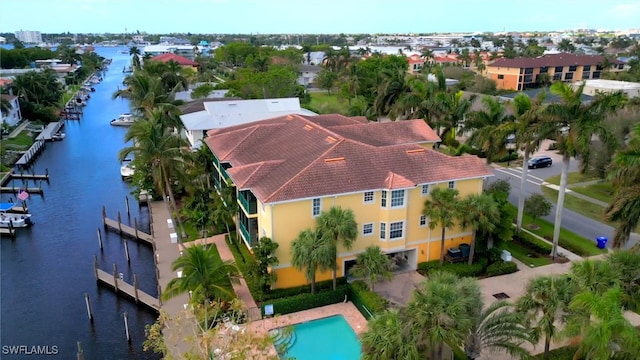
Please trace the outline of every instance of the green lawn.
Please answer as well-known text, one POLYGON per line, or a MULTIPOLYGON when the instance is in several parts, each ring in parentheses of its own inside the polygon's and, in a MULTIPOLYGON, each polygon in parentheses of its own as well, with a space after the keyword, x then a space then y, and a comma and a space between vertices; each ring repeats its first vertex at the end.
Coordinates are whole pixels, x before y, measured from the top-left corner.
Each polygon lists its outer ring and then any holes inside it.
POLYGON ((5 150, 27 150, 33 143, 33 134, 27 130, 23 130, 19 135, 14 138, 3 138, 0 142, 0 153, 4 155, 5 150))
POLYGON ((552 261, 546 257, 536 254, 526 247, 519 243, 514 241, 507 241, 503 247, 503 248, 511 253, 513 257, 517 259, 526 265, 531 267, 535 267, 547 265, 552 263, 552 261))
POLYGON ((571 190, 589 197, 608 203, 610 203, 613 197, 614 190, 612 184, 609 182, 602 182, 599 183, 582 187, 571 187, 571 190))
MULTIPOLYGON (((589 181, 598 180, 597 176, 589 174, 581 174, 578 172, 572 172, 568 174, 568 184, 575 184, 589 181)), ((545 181, 559 186, 561 174, 555 175, 546 179, 545 181)))
MULTIPOLYGON (((602 254, 606 252, 606 249, 598 249, 595 245, 595 237, 600 235, 598 234, 594 234, 594 239, 587 239, 581 236, 563 228, 561 228, 560 233, 559 245, 564 248, 581 256, 593 256, 602 254)), ((543 219, 539 219, 535 222, 540 228, 537 230, 527 229, 533 233, 550 241, 553 239, 553 232, 554 224, 543 219)), ((524 214, 523 219, 523 225, 532 224, 532 219, 528 214, 524 214)), ((517 209, 514 205, 509 205, 514 207, 514 213, 517 213, 517 209)))
POLYGON ((314 92, 310 93, 311 99, 310 106, 321 114, 329 114, 334 113, 343 114, 347 114, 349 106, 348 102, 345 100, 339 99, 337 95, 333 94, 329 94, 326 92, 314 92))
MULTIPOLYGON (((582 215, 598 221, 603 222, 604 207, 576 197, 569 192, 565 194, 564 207, 582 215)), ((557 203, 558 191, 544 186, 542 186, 542 191, 545 197, 550 201, 557 203)))

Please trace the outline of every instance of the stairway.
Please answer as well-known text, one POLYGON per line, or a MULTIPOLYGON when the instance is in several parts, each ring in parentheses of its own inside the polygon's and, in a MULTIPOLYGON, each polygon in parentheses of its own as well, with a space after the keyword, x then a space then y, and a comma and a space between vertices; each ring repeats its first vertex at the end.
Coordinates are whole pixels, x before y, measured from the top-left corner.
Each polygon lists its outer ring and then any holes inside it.
POLYGON ((276 349, 280 355, 286 354, 286 353, 294 344, 296 340, 296 335, 293 327, 288 327, 286 328, 281 328, 270 330, 269 334, 273 342, 276 349))

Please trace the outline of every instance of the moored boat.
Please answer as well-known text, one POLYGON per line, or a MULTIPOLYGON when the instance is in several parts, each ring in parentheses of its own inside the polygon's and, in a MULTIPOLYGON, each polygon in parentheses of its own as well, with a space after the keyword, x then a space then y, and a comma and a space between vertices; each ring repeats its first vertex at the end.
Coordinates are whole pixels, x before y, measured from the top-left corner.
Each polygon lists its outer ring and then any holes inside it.
POLYGON ((134 120, 133 115, 128 113, 124 114, 122 114, 117 118, 110 121, 110 124, 114 126, 130 126, 133 124, 134 120))
POLYGON ((0 203, 0 228, 10 228, 27 227, 32 225, 31 214, 25 213, 16 213, 8 212, 17 205, 13 203, 0 203))
POLYGON ((120 171, 122 179, 124 180, 133 176, 135 171, 135 166, 130 163, 130 160, 125 160, 121 166, 120 171))

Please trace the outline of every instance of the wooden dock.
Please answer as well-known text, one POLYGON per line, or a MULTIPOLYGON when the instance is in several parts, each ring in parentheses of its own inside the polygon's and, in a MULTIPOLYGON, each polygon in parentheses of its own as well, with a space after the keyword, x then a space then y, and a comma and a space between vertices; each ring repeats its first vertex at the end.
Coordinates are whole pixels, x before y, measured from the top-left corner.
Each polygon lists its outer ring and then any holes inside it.
POLYGON ((114 230, 118 232, 122 235, 126 235, 135 239, 140 240, 151 245, 154 243, 153 238, 151 235, 141 231, 137 229, 137 220, 135 228, 121 223, 123 222, 103 217, 103 224, 106 228, 114 230))
POLYGON ((9 228, 0 228, 0 235, 9 237, 14 238, 15 236, 16 229, 13 227, 9 228))
POLYGON ((36 138, 37 141, 43 140, 44 141, 52 141, 54 140, 54 136, 60 129, 64 124, 63 120, 57 122, 49 123, 43 131, 36 138))
POLYGON ((25 190, 30 194, 43 194, 43 188, 41 187, 30 187, 26 188, 18 186, 18 187, 13 186, 11 187, 0 187, 0 192, 5 193, 12 193, 16 194, 21 190, 25 190))
POLYGON ((33 180, 44 180, 49 181, 49 176, 48 171, 47 169, 46 174, 25 174, 21 173, 17 174, 15 173, 11 173, 10 178, 12 179, 33 180))
POLYGON ((138 288, 134 280, 134 285, 129 284, 119 278, 118 274, 110 274, 100 269, 95 269, 96 281, 112 288, 117 292, 128 296, 137 302, 141 303, 154 310, 159 311, 160 307, 160 300, 139 289, 138 288))
POLYGON ((16 166, 21 167, 28 167, 35 158, 41 153, 45 146, 45 140, 36 140, 32 145, 15 164, 16 166))

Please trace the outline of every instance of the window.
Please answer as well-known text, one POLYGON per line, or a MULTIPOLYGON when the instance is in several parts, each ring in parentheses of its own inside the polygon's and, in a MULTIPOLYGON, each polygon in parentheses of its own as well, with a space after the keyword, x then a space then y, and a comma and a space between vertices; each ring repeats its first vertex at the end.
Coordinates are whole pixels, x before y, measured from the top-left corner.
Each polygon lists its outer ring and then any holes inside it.
POLYGON ((575 65, 569 67, 569 71, 573 71, 572 72, 577 70, 577 66, 575 65))
POLYGON ((315 217, 320 215, 321 209, 321 200, 318 198, 316 198, 312 200, 312 216, 314 216, 315 217))
POLYGON ((618 64, 617 67, 617 69, 622 70, 624 68, 624 64, 618 64))
POLYGON ((596 70, 600 71, 604 70, 603 66, 601 65, 597 65, 596 68, 596 70))
POLYGON ((363 236, 369 236, 373 234, 374 223, 368 223, 363 225, 363 232, 362 230, 363 236))
POLYGON ((533 75, 526 75, 524 77, 524 81, 522 82, 526 83, 529 83, 533 81, 533 75))
POLYGON ((528 74, 533 74, 533 68, 526 68, 524 73, 525 75, 528 74))
POLYGON ((542 73, 547 73, 548 71, 548 67, 541 67, 539 72, 542 73))
POLYGON ((565 78, 563 79, 567 80, 571 80, 573 79, 573 75, 574 73, 569 72, 565 74, 565 78))
POLYGON ((386 239, 386 223, 382 222, 380 224, 380 239, 386 239))
POLYGON ((387 191, 382 191, 381 198, 381 207, 386 208, 387 206, 387 191))
POLYGON ((398 239, 403 237, 403 233, 404 221, 399 221, 401 222, 396 222, 390 223, 389 239, 391 240, 394 239, 398 239))
POLYGON ((599 71, 594 71, 592 77, 594 79, 599 79, 601 74, 601 72, 599 71))
POLYGON ((423 186, 422 184, 421 194, 423 195, 427 195, 429 192, 429 186, 428 184, 424 184, 423 186))
POLYGON ((419 223, 420 227, 425 227, 427 224, 427 219, 425 215, 421 215, 420 218, 419 223))
POLYGON ((397 207, 404 206, 404 197, 405 191, 403 190, 393 190, 391 193, 391 207, 397 207))
POLYGON ((561 80, 562 73, 554 73, 553 78, 554 82, 555 81, 561 80))
POLYGON ((497 78, 501 80, 504 79, 504 75, 503 74, 499 74, 498 76, 497 74, 497 78))
POLYGON ((590 77, 590 72, 588 71, 584 72, 583 71, 582 78, 583 80, 591 78, 590 77))
POLYGON ((448 184, 448 188, 451 189, 455 189, 455 181, 449 181, 448 184))
POLYGON ((374 192, 372 191, 368 191, 364 193, 364 203, 372 203, 374 200, 374 192))
POLYGON ((554 69, 554 73, 561 73, 563 71, 563 67, 561 66, 556 66, 554 69))
POLYGON ((583 66, 583 71, 591 71, 591 66, 587 65, 583 66))

